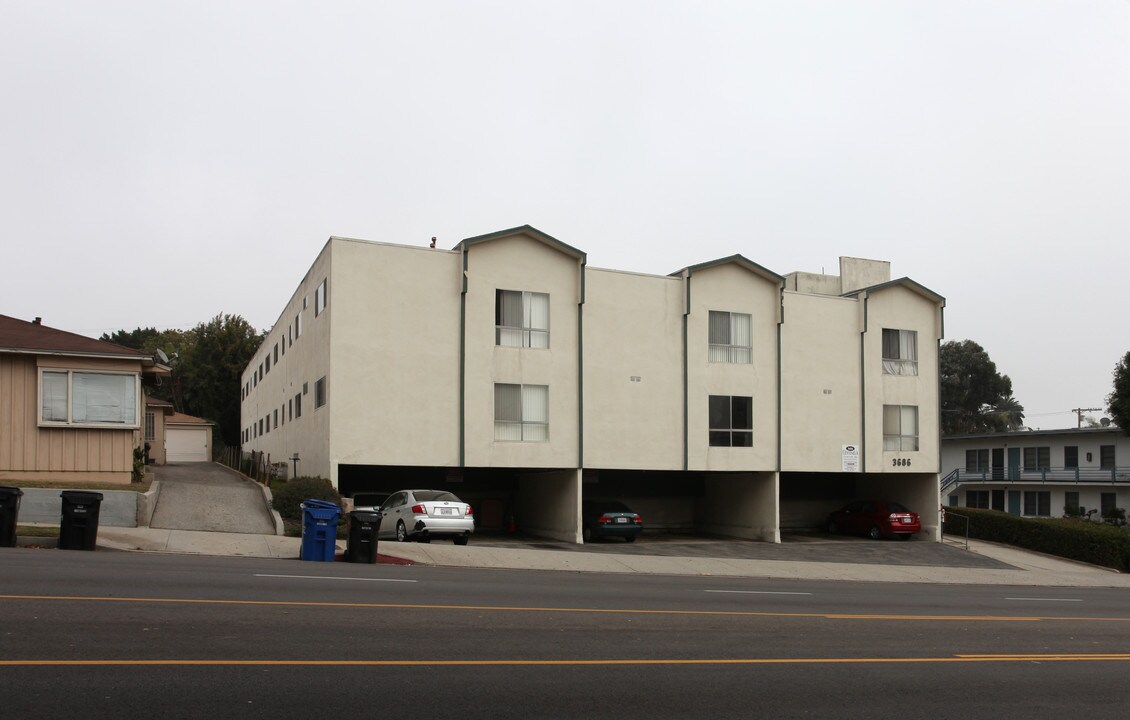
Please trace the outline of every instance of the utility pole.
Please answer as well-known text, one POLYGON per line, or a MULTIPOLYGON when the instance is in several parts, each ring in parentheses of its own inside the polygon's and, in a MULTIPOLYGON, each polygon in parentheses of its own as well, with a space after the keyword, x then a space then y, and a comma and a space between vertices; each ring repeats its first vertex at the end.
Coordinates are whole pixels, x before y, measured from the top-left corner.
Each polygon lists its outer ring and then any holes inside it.
POLYGON ((1097 411, 1101 411, 1103 408, 1076 408, 1071 411, 1077 413, 1077 429, 1081 428, 1082 416, 1083 412, 1097 411))

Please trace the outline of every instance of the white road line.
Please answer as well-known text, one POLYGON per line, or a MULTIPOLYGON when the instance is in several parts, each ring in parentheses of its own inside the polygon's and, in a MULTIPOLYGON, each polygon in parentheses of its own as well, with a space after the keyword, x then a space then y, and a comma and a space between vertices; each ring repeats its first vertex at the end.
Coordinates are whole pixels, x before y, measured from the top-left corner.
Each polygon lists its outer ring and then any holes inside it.
POLYGON ((729 590, 706 590, 703 592, 712 593, 745 594, 785 595, 804 595, 809 596, 814 593, 804 592, 763 591, 751 591, 729 590))
POLYGON ((383 582, 412 583, 418 582, 417 580, 397 579, 373 578, 338 577, 330 576, 305 576, 293 575, 271 574, 255 574, 254 577, 277 578, 304 579, 333 580, 360 581, 383 582))
POLYGON ((1058 602, 1082 602, 1082 599, 1049 598, 1021 597, 1007 597, 1004 599, 1015 601, 1035 601, 1058 602))

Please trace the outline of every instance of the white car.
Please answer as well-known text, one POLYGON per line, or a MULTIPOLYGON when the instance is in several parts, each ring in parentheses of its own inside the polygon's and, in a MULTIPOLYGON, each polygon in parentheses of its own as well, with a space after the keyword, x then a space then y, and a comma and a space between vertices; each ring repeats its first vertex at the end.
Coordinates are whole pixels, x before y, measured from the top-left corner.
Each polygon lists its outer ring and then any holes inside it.
POLYGON ((456 545, 466 545, 474 529, 473 508, 448 491, 418 489, 398 491, 389 496, 380 506, 382 517, 378 537, 395 537, 399 543, 414 539, 420 542, 428 542, 434 537, 451 537, 456 545))

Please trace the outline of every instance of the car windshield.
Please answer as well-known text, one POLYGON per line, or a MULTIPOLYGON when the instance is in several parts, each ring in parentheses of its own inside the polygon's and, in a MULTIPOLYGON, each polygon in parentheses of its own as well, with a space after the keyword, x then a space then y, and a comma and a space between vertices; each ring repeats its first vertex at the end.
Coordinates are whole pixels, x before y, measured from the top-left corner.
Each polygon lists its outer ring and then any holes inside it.
POLYGON ((449 492, 443 491, 424 490, 422 491, 415 491, 413 494, 416 500, 420 502, 436 501, 441 502, 461 502, 458 497, 449 492))

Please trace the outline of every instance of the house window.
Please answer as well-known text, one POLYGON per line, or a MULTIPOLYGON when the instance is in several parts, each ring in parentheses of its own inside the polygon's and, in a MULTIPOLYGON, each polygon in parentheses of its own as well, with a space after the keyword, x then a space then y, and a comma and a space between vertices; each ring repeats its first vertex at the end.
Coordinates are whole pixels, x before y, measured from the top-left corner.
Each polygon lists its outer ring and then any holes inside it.
POLYGON ((749 364, 751 360, 751 314, 716 311, 709 311, 709 362, 716 363, 749 364))
POLYGON ((549 348, 549 295, 544 293, 504 290, 496 290, 496 345, 511 347, 549 348))
POLYGON ((1027 516, 1046 517, 1050 517, 1050 491, 1025 491, 1023 494, 1024 510, 1023 514, 1027 516))
POLYGON ((1117 497, 1115 492, 1104 492, 1100 494, 1100 513, 1102 517, 1106 518, 1113 512, 1117 504, 1117 497))
POLYGON ((326 378, 323 377, 315 382, 314 395, 314 405, 315 409, 319 408, 325 405, 327 401, 326 394, 326 378))
POLYGON ((883 405, 883 416, 884 451, 919 451, 918 422, 918 406, 883 405))
POLYGON ((884 328, 882 332, 882 356, 883 370, 885 374, 912 376, 918 375, 917 332, 912 330, 888 329, 884 328))
POLYGON ((302 396, 300 393, 295 395, 294 400, 294 418, 300 418, 302 413, 302 396))
POLYGON ((59 371, 43 370, 40 377, 40 422, 46 424, 87 425, 106 425, 138 427, 138 375, 131 373, 105 373, 74 371, 59 371))
POLYGON ((148 441, 155 440, 155 414, 152 412, 145 412, 145 423, 144 438, 148 441))
POLYGON ((1050 468, 1050 447, 1029 447, 1023 449, 1023 470, 1026 472, 1036 472, 1046 470, 1050 468))
POLYGON ((970 450, 966 450, 966 466, 965 468, 967 472, 982 472, 989 469, 989 449, 974 449, 970 450))
POLYGON ((717 447, 752 447, 752 398, 740 396, 718 396, 710 395, 709 400, 709 445, 717 447))
POLYGON ((1100 447, 1100 467, 1103 469, 1112 469, 1116 467, 1115 450, 1115 445, 1104 445, 1100 447))
POLYGON ((548 387, 544 385, 527 385, 496 383, 494 387, 494 399, 495 441, 504 441, 544 442, 548 440, 548 387))
POLYGON ((966 492, 966 501, 965 506, 972 508, 989 509, 990 495, 988 490, 970 490, 966 492))
POLYGON ((323 279, 316 290, 315 297, 315 317, 318 317, 325 309, 327 302, 327 280, 323 279))
POLYGON ((1072 469, 1079 467, 1078 458, 1078 446, 1066 446, 1064 449, 1064 468, 1072 469))

